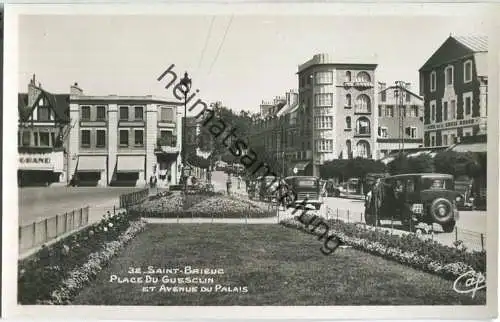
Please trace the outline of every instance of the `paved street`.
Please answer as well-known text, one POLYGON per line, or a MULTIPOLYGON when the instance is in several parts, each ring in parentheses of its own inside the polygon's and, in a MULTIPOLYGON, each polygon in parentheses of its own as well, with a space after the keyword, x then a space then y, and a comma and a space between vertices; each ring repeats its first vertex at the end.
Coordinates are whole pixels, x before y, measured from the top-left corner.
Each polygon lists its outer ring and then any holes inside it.
MULTIPOLYGON (((435 232, 434 236, 428 235, 429 238, 433 238, 446 245, 452 245, 456 239, 463 240, 468 249, 481 250, 483 245, 486 245, 486 237, 487 217, 485 211, 460 211, 460 219, 457 224, 457 232, 447 233, 442 232, 440 225, 434 225, 435 232), (481 234, 483 234, 483 242, 481 242, 481 234)), ((336 217, 338 212, 338 218, 350 222, 364 222, 364 201, 362 200, 329 197, 325 199, 325 206, 317 213, 322 216, 326 216, 326 206, 330 209, 329 218, 336 217)), ((216 189, 226 189, 227 174, 217 171, 212 174, 212 181, 216 189)), ((246 195, 243 181, 239 190, 237 187, 237 179, 233 177, 233 184, 232 191, 241 194, 246 195)), ((407 233, 399 228, 396 221, 393 231, 398 234, 407 233)), ((391 225, 390 221, 383 221, 381 224, 391 230, 391 225)), ((292 211, 280 212, 280 217, 289 216, 292 211)))
POLYGON ((94 187, 27 187, 18 189, 19 195, 19 226, 24 225, 47 218, 87 206, 91 206, 97 210, 92 212, 92 216, 97 216, 98 210, 102 209, 105 214, 105 209, 109 209, 109 205, 115 204, 118 205, 118 201, 119 195, 139 190, 138 188, 117 188, 108 187, 104 188, 94 187))

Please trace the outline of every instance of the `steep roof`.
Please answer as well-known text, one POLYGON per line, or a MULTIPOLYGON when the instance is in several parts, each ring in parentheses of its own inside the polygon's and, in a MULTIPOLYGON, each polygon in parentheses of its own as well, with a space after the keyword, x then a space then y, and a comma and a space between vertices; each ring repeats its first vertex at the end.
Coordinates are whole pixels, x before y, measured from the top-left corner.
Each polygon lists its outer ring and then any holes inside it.
POLYGON ((464 56, 473 55, 479 53, 484 53, 488 51, 488 43, 487 36, 452 36, 450 35, 436 51, 432 55, 418 71, 422 71, 442 64, 453 60, 463 58, 464 56))
POLYGON ((452 36, 453 38, 474 52, 487 52, 488 50, 488 41, 487 36, 452 36))
MULTIPOLYGON (((422 99, 424 98, 419 95, 408 89, 404 89, 406 92, 414 96, 420 100, 424 100, 422 99)), ((379 91, 379 93, 385 92, 386 91, 390 89, 394 89, 397 87, 395 86, 389 86, 384 89, 379 91)))
MULTIPOLYGON (((70 94, 53 94, 41 89, 41 93, 37 98, 35 102, 37 102, 42 96, 46 98, 53 109, 57 120, 64 122, 69 121, 69 102, 70 94)), ((27 121, 33 112, 35 106, 28 106, 28 93, 18 93, 18 110, 21 121, 27 121)))

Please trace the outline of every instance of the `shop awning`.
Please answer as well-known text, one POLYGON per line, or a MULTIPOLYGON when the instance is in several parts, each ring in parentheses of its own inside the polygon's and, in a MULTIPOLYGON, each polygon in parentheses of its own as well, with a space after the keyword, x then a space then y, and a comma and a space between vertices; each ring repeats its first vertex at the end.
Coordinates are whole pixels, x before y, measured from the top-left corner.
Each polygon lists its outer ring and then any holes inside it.
POLYGON ((451 148, 452 151, 456 152, 467 153, 465 152, 482 153, 486 153, 487 151, 487 143, 471 143, 469 144, 458 144, 451 148))
POLYGON ((118 156, 117 168, 117 172, 137 172, 144 171, 145 165, 145 156, 141 155, 137 156, 118 156))
POLYGON ((307 166, 308 166, 310 162, 308 161, 304 162, 300 162, 296 164, 295 163, 294 169, 297 169, 299 171, 304 171, 307 166))
POLYGON ((77 171, 78 172, 99 172, 103 171, 107 168, 106 164, 107 159, 106 156, 79 156, 78 160, 77 171))

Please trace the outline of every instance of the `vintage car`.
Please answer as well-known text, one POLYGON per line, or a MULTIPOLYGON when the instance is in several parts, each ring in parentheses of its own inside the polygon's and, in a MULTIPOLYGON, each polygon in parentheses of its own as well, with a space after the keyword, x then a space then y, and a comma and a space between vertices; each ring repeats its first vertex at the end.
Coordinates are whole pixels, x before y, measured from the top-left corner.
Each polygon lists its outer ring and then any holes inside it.
POLYGON ((288 188, 293 191, 297 195, 297 199, 289 204, 287 205, 290 207, 295 207, 300 204, 311 205, 315 207, 318 211, 323 203, 323 199, 321 195, 321 191, 322 189, 320 179, 316 177, 312 176, 291 176, 285 178, 284 181, 288 188))
POLYGON ((453 175, 432 173, 419 173, 415 174, 405 174, 386 177, 381 179, 373 188, 365 201, 365 220, 367 225, 374 225, 381 222, 379 220, 387 220, 391 219, 401 221, 403 225, 411 231, 415 230, 419 223, 431 224, 436 223, 440 224, 445 232, 452 232, 459 217, 459 215, 456 204, 459 200, 460 194, 454 190, 454 180, 453 175))
POLYGON ((272 201, 277 195, 280 182, 279 178, 272 176, 265 176, 263 177, 258 177, 256 180, 256 185, 255 189, 259 196, 259 200, 264 201, 272 201))

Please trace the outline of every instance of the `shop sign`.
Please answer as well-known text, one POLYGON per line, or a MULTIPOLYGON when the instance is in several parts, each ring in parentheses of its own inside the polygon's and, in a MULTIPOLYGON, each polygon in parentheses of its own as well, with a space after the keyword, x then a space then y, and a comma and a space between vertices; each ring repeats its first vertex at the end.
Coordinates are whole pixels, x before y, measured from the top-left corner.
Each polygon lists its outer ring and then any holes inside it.
POLYGON ((18 157, 18 165, 19 169, 30 170, 50 170, 55 171, 55 166, 58 172, 62 172, 63 166, 63 155, 62 151, 57 153, 39 154, 20 154, 18 157))
POLYGON ((51 158, 47 157, 20 157, 19 160, 20 163, 23 164, 35 163, 36 164, 50 164, 51 162, 51 158))

